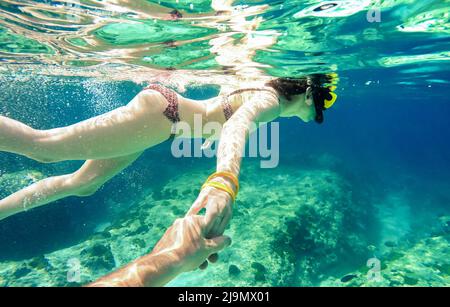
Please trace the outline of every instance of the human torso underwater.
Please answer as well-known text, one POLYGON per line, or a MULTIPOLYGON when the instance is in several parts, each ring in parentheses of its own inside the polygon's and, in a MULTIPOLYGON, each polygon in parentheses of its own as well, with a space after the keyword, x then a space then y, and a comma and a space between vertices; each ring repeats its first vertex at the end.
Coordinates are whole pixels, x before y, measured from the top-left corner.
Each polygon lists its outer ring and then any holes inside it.
MULTIPOLYGON (((278 96, 274 90, 266 87, 253 87, 238 89, 207 100, 195 100, 187 98, 166 87, 159 85, 150 85, 145 89, 157 91, 163 95, 167 103, 163 114, 172 124, 171 133, 173 138, 174 136, 195 137, 203 137, 207 138, 211 137, 211 131, 215 131, 220 130, 227 121, 244 105, 251 102, 255 102, 263 104, 273 105, 275 100, 278 101, 278 96)), ((273 110, 259 114, 255 114, 255 120, 259 122, 268 122, 274 120, 278 115, 276 111, 273 110)), ((214 139, 218 139, 216 132, 214 139)))

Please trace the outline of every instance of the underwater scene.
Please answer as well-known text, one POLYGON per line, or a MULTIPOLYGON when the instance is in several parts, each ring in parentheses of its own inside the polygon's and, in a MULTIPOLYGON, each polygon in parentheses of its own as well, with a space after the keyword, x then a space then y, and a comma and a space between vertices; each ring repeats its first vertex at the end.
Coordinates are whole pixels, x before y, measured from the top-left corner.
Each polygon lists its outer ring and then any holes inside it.
MULTIPOLYGON (((250 286, 303 287, 449 287, 450 283, 450 0, 347 0, 338 1, 298 0, 0 0, 0 287, 77 287, 89 284, 149 253, 176 219, 183 218, 197 198, 207 177, 216 171, 217 158, 194 154, 174 155, 172 139, 156 142, 106 179, 78 193, 65 192, 55 196, 47 178, 62 178, 76 173, 94 154, 82 157, 70 151, 65 159, 48 159, 32 154, 38 145, 20 135, 30 127, 42 131, 66 127, 123 108, 149 84, 160 83, 192 101, 206 101, 236 89, 252 87, 253 81, 332 74, 334 101, 325 100, 323 124, 291 116, 280 117, 268 124, 270 140, 259 154, 243 156, 239 174, 240 191, 233 206, 233 216, 224 233, 233 240, 206 269, 183 272, 165 283, 170 287, 250 286), (26 188, 41 183, 41 190, 17 200, 26 188), (3 215, 12 205, 20 208, 12 215, 3 215), (28 207, 33 197, 45 203, 28 207), (9 119, 13 119, 18 131, 10 129, 9 119)), ((202 153, 204 139, 189 141, 189 152, 202 153)), ((117 140, 99 137, 91 145, 100 149, 117 140)), ((119 142, 118 151, 128 146, 125 138, 119 142)), ((49 148, 49 156, 58 150, 49 148)))

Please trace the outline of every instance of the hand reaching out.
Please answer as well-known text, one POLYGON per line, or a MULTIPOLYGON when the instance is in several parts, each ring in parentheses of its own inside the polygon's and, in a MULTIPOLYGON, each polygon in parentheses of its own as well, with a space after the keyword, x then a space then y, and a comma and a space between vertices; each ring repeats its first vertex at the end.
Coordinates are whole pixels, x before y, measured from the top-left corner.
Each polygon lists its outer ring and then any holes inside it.
POLYGON ((234 184, 235 192, 232 187, 236 180, 231 182, 224 178, 216 177, 208 181, 214 183, 205 186, 184 219, 177 219, 166 232, 151 252, 125 267, 95 282, 90 286, 163 286, 179 274, 200 268, 205 269, 208 264, 207 258, 211 263, 217 261, 218 257, 217 253, 231 244, 231 238, 222 235, 232 216, 232 204, 238 189, 238 184, 234 184), (197 215, 202 208, 206 208, 206 216, 197 215))
POLYGON ((140 258, 121 269, 105 277, 101 278, 88 286, 100 287, 125 286, 137 287, 140 286, 163 286, 180 274, 200 268, 206 268, 208 262, 205 260, 209 257, 210 261, 216 259, 217 252, 231 244, 231 238, 224 236, 220 236, 212 238, 206 238, 205 234, 208 226, 205 222, 205 216, 192 215, 181 219, 177 219, 171 227, 166 232, 151 253, 140 258))
MULTIPOLYGON (((194 203, 188 212, 187 216, 198 214, 204 207, 206 211, 205 221, 207 226, 206 231, 207 237, 211 237, 222 236, 232 217, 232 209, 233 201, 231 197, 227 192, 208 186, 203 189, 194 203)), ((216 178, 213 180, 222 183, 226 182, 223 178, 216 178)))

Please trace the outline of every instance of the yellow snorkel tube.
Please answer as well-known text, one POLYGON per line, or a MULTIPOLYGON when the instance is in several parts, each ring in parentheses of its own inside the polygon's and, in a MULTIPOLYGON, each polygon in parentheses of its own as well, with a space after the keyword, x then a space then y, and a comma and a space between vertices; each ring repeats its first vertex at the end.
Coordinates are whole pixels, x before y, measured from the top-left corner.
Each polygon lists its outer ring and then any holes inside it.
POLYGON ((314 106, 316 114, 315 117, 315 121, 320 124, 324 122, 324 116, 323 111, 327 110, 333 106, 337 99, 337 95, 334 91, 336 90, 339 79, 337 73, 331 73, 327 74, 319 74, 311 75, 307 77, 307 85, 309 86, 306 91, 306 98, 308 95, 308 91, 311 90, 313 98, 314 106))
POLYGON ((336 90, 339 79, 338 74, 336 73, 332 73, 327 75, 327 76, 330 80, 329 84, 330 83, 331 85, 327 88, 330 90, 329 94, 330 94, 332 98, 329 100, 325 99, 324 101, 324 105, 325 109, 328 109, 332 107, 336 101, 337 99, 337 95, 334 91, 336 90))

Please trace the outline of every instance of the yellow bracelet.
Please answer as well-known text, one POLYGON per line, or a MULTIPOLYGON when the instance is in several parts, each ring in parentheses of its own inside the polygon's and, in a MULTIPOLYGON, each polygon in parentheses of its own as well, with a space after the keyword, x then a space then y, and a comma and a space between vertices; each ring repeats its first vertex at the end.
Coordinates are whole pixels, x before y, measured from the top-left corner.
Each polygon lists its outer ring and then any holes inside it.
POLYGON ((224 184, 217 182, 213 182, 207 181, 202 187, 202 191, 205 187, 210 186, 226 192, 230 195, 234 204, 236 197, 236 195, 232 189, 224 184))
POLYGON ((236 188, 236 195, 238 194, 240 186, 239 185, 239 181, 237 177, 233 174, 229 172, 225 172, 217 172, 210 175, 206 181, 207 182, 208 182, 212 179, 216 178, 217 177, 225 177, 231 181, 232 181, 236 188))

